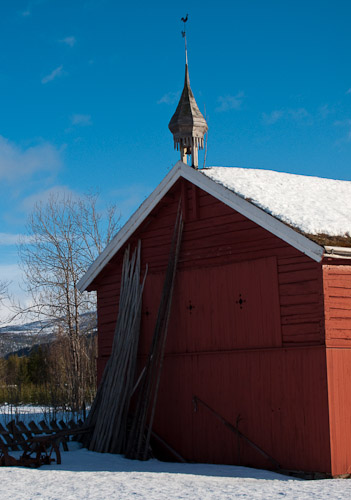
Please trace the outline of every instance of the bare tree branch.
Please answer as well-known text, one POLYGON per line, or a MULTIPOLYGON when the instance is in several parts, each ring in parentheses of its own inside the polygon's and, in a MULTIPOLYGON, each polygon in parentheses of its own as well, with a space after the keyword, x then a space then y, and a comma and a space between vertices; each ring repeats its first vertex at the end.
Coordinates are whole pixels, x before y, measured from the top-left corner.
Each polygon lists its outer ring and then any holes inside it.
POLYGON ((109 207, 104 214, 97 210, 98 196, 91 194, 81 198, 68 195, 52 195, 47 202, 38 203, 29 218, 27 225, 27 234, 20 243, 19 252, 21 267, 24 273, 26 290, 30 298, 31 305, 23 309, 19 308, 16 313, 29 312, 39 320, 52 320, 58 327, 61 334, 67 337, 70 349, 70 366, 72 381, 72 400, 76 406, 81 405, 84 397, 85 375, 83 367, 87 364, 82 360, 88 356, 82 349, 87 334, 92 334, 92 325, 82 320, 84 313, 93 313, 96 309, 96 294, 81 293, 77 286, 79 280, 97 256, 109 242, 119 228, 116 207, 109 207))

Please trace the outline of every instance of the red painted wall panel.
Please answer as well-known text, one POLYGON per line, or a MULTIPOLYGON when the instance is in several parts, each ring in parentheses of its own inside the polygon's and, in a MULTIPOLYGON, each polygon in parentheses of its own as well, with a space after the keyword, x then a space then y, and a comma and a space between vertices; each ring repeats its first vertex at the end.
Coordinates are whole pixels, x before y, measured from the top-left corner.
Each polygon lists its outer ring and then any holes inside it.
POLYGON ((328 389, 330 424, 332 475, 351 473, 351 392, 350 388, 351 382, 351 266, 340 264, 335 259, 333 264, 323 266, 325 311, 326 340, 327 350, 328 389))
POLYGON ((269 467, 270 463, 240 439, 240 461, 238 457, 238 439, 204 407, 199 404, 195 413, 191 398, 196 395, 234 425, 240 414, 239 430, 279 462, 283 468, 330 472, 330 454, 328 434, 328 418, 325 353, 323 348, 292 348, 288 349, 268 349, 192 355, 166 356, 154 428, 160 435, 190 461, 238 464, 259 467, 269 467))
MULTIPOLYGON (((276 346, 281 346, 280 314, 277 275, 276 258, 263 259, 210 267, 179 270, 177 275, 166 347, 167 352, 200 352, 276 346)), ((147 353, 151 340, 164 278, 162 273, 150 273, 147 277, 144 291, 141 350, 142 355, 147 353)))
POLYGON ((328 391, 329 397, 330 430, 331 442, 331 452, 332 474, 337 475, 351 473, 351 390, 350 386, 351 376, 351 348, 327 348, 328 391))

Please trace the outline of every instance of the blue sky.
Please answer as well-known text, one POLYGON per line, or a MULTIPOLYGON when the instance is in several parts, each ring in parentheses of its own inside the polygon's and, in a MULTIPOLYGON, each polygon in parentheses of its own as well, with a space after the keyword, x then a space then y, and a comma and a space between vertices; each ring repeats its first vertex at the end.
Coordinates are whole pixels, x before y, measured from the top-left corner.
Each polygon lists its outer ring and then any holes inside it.
POLYGON ((347 0, 287 0, 177 1, 168 6, 164 1, 134 1, 122 3, 110 0, 40 0, 3 2, 0 2, 0 214, 0 277, 18 277, 15 240, 24 232, 25 221, 36 200, 45 199, 48 193, 57 190, 81 193, 99 189, 103 200, 117 203, 125 220, 178 160, 168 126, 183 85, 184 71, 184 48, 180 18, 189 12, 187 29, 191 85, 201 111, 206 110, 209 127, 207 165, 241 166, 351 180, 351 3, 347 0))

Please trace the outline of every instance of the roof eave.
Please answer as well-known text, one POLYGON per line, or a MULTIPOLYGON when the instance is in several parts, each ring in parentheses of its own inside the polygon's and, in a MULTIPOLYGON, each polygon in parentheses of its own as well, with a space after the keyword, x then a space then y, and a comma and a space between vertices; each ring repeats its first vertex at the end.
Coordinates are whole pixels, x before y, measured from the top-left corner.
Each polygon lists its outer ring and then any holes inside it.
POLYGON ((351 248, 349 247, 329 246, 324 246, 325 252, 324 258, 347 259, 351 259, 351 248))

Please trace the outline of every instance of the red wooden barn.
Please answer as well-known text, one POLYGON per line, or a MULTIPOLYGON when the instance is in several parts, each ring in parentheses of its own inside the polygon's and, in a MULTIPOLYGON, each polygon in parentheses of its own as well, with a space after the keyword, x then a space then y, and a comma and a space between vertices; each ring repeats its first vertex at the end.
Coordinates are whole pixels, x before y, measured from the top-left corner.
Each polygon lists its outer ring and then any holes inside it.
MULTIPOLYGON (((194 412, 193 396, 197 396, 233 425, 237 424, 240 431, 286 469, 321 472, 337 475, 351 472, 351 248, 339 246, 350 241, 347 237, 338 239, 338 246, 325 246, 310 239, 332 243, 336 240, 325 236, 308 236, 295 229, 256 205, 260 200, 246 199, 230 188, 228 179, 236 179, 248 172, 247 185, 254 185, 257 175, 266 176, 265 192, 275 186, 286 190, 287 204, 296 197, 295 208, 299 205, 297 189, 300 181, 313 183, 315 178, 246 169, 218 168, 196 170, 179 161, 152 194, 139 208, 96 261, 81 281, 81 288, 98 292, 98 373, 100 378, 110 352, 117 314, 122 258, 127 245, 134 247, 140 238, 142 245, 142 263, 149 266, 143 299, 143 315, 139 349, 141 362, 147 354, 158 308, 178 204, 180 198, 185 222, 154 428, 159 435, 189 461, 236 464, 269 467, 270 463, 244 440, 238 438, 201 403, 194 412)), ((350 191, 351 183, 321 179, 315 197, 315 204, 328 186, 331 191, 340 184, 350 191)), ((302 220, 311 208, 301 209, 302 220)), ((319 205, 325 207, 325 200, 321 199, 319 205)))
POLYGON ((110 353, 117 315, 122 261, 127 244, 133 248, 141 239, 143 267, 149 266, 143 298, 139 356, 141 368, 148 352, 157 314, 179 200, 184 218, 184 228, 168 332, 165 356, 154 424, 156 433, 188 461, 250 465, 257 467, 271 467, 272 463, 259 451, 262 450, 286 469, 327 473, 334 476, 351 472, 351 183, 257 170, 220 167, 198 170, 198 149, 202 147, 207 125, 197 106, 190 87, 187 64, 184 89, 176 111, 169 125, 182 160, 177 163, 151 195, 133 215, 91 267, 80 283, 81 290, 96 290, 98 303, 98 374, 100 378, 110 353), (247 439, 232 433, 218 416, 238 429, 247 439), (191 154, 193 168, 186 164, 186 158, 191 154), (194 408, 194 396, 199 400, 194 408))

